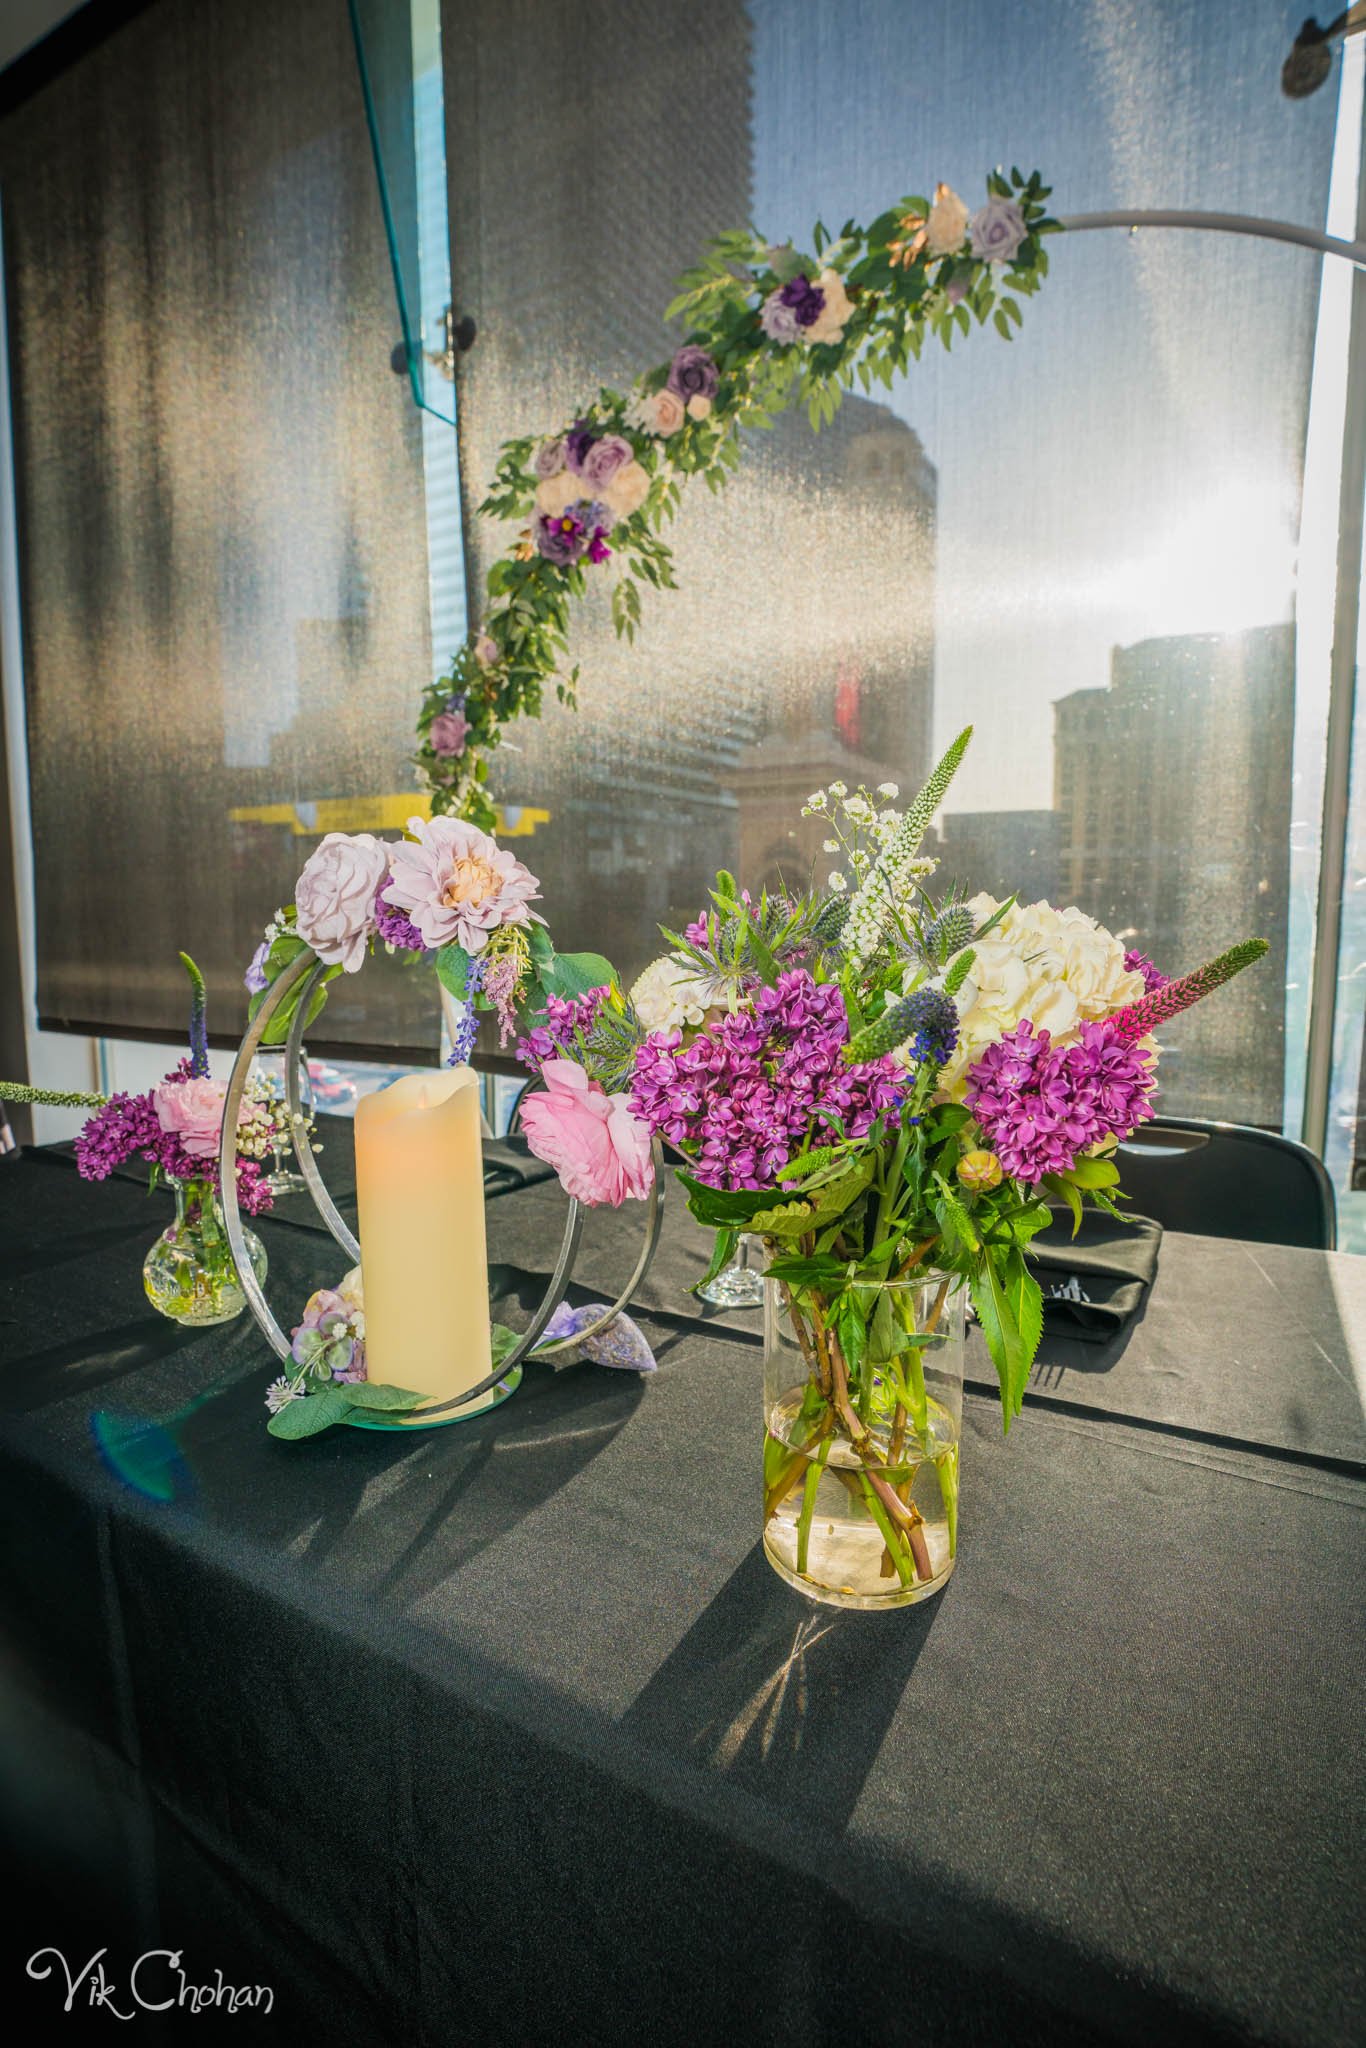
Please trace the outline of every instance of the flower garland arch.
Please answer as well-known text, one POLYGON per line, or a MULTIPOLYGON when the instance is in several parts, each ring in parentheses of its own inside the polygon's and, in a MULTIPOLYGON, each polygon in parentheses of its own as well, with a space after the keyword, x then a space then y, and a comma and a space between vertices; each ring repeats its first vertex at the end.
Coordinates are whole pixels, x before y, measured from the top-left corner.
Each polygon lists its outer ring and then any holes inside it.
POLYGON ((1044 237, 1058 229, 1040 173, 989 172, 986 201, 975 212, 943 182, 932 199, 905 197, 864 228, 850 220, 834 238, 817 222, 810 252, 768 245, 751 229, 723 234, 684 278, 665 319, 686 318, 689 332, 671 360, 644 374, 629 395, 604 388, 558 435, 518 437, 503 444, 482 516, 523 521, 520 537, 489 569, 483 619, 444 674, 423 692, 415 758, 436 814, 453 814, 491 831, 497 815, 488 790, 490 760, 509 722, 540 715, 546 686, 573 709, 580 669, 568 665, 571 613, 595 574, 613 565, 612 617, 617 634, 632 642, 642 619, 642 590, 675 588, 672 551, 661 535, 680 507, 684 483, 699 476, 718 491, 741 462, 741 431, 769 427, 776 412, 803 403, 814 431, 833 418, 847 389, 891 385, 934 335, 946 346, 989 320, 1006 341, 1023 321, 1019 298, 1035 294, 1049 269, 1044 237))

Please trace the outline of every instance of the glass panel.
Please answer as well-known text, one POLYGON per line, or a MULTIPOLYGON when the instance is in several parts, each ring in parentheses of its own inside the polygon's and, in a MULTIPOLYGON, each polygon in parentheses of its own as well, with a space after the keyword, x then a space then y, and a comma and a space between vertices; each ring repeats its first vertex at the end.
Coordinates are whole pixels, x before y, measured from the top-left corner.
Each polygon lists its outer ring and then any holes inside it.
MULTIPOLYGON (((596 602, 578 624, 575 653, 585 665, 578 720, 554 710, 499 762, 497 791, 537 826, 528 857, 570 942, 603 944, 629 975, 658 948, 653 926, 693 912, 717 863, 804 877, 820 851, 796 816, 804 794, 828 779, 913 782, 963 722, 979 728, 944 824, 944 867, 979 886, 1078 901, 1178 971, 1252 930, 1273 940, 1268 963, 1167 1033, 1166 1108, 1278 1125, 1282 1108, 1295 646, 1295 555, 1319 260, 1283 245, 1209 234, 1081 235, 1054 244, 1052 276, 1010 348, 989 331, 919 366, 885 403, 853 398, 819 439, 793 418, 764 440, 723 500, 689 501, 676 529, 680 590, 651 604, 634 650, 617 645, 596 602)), ((584 395, 659 361, 671 345, 658 320, 674 277, 716 230, 754 220, 771 239, 808 242, 813 220, 869 219, 903 191, 946 178, 976 203, 993 162, 1041 165, 1061 214, 1161 205, 1266 213, 1319 225, 1325 213, 1334 95, 1292 105, 1277 91, 1284 27, 1238 5, 938 9, 881 1, 705 0, 673 34, 625 4, 559 16, 530 5, 453 0, 443 22, 452 128, 478 142, 451 188, 453 239, 481 341, 460 366, 463 470, 477 490, 507 434, 559 428, 584 395)), ((479 572, 509 537, 480 525, 470 535, 479 572)))
MULTIPOLYGON (((210 976, 212 1023, 230 1033, 243 1019, 242 964, 324 830, 399 827, 412 806, 411 731, 417 691, 432 669, 422 430, 405 383, 389 366, 396 327, 391 276, 351 32, 338 0, 159 0, 0 127, 14 385, 37 898, 40 1008, 46 1021, 174 1036, 184 1013, 178 945, 196 954, 210 976)), ((325 1015, 328 1038, 358 1046, 437 1048, 432 991, 385 964, 340 986, 325 1015)))

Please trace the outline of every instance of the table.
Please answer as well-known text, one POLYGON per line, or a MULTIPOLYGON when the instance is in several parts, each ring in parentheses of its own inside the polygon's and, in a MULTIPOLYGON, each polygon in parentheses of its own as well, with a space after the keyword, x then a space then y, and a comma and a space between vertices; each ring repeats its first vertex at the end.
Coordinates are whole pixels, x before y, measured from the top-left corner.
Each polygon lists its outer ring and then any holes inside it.
MULTIPOLYGON (((772 1574, 757 1548, 758 1362, 753 1316, 697 1316, 681 1283, 701 1258, 676 1208, 640 1316, 661 1361, 648 1380, 587 1366, 530 1368, 519 1395, 488 1417, 409 1439, 343 1431, 290 1447, 265 1434, 262 1390, 274 1370, 250 1322, 189 1336, 146 1310, 137 1269, 161 1213, 131 1181, 88 1188, 57 1149, 0 1165, 0 1506, 5 1535, 0 1800, 25 1893, 4 1948, 13 2009, 49 2015, 61 1994, 22 1977, 33 1948, 103 1946, 116 2000, 141 1952, 174 1947, 194 1981, 271 1987, 274 2012, 238 2011, 235 2030, 348 2042, 976 2042, 1345 2042, 1363 2035, 1361 1646, 1366 1449, 1358 1388, 1366 1341, 1362 1265, 1341 1256, 1168 1237, 1148 1311, 1123 1348, 1051 1344, 1007 1444, 982 1355, 969 1368, 960 1569, 929 1606, 876 1617, 813 1608, 772 1574), (99 1410, 119 1470, 103 1462, 91 1432, 99 1410)), ((490 1250, 501 1295, 531 1305, 562 1213, 534 1186, 489 1201, 490 1250)), ((337 1273, 341 1255, 301 1215, 262 1223, 281 1315, 337 1273)), ((630 1270, 636 1223, 594 1218, 579 1299, 603 1295, 630 1270)))

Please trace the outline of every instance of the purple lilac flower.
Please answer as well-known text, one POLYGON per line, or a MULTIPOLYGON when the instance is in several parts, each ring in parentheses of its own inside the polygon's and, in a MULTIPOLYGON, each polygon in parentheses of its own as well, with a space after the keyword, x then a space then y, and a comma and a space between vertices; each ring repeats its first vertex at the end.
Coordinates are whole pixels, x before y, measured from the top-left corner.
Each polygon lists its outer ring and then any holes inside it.
POLYGON ((789 1158, 836 1115, 852 1138, 864 1135, 878 1116, 900 1100, 903 1079, 890 1058, 850 1066, 841 1057, 850 1034, 842 994, 836 984, 817 984, 806 969, 793 969, 781 975, 776 987, 759 989, 750 1009, 727 1015, 715 1028, 698 1031, 685 1046, 680 1032, 656 1033, 638 1050, 630 1095, 632 1109, 652 1130, 686 1149, 696 1178, 709 1185, 734 1189, 759 1189, 772 1185, 789 1158))
POLYGON ((676 350, 667 378, 667 387, 686 403, 695 396, 711 400, 719 389, 719 370, 711 354, 700 345, 688 344, 676 350))
POLYGON ((778 295, 780 302, 791 310, 799 327, 808 328, 818 320, 825 306, 825 292, 807 278, 805 274, 799 274, 780 287, 778 295))
POLYGON ((425 943, 418 929, 404 909, 386 902, 383 892, 389 884, 390 878, 386 873, 375 900, 374 922, 377 936, 385 943, 399 951, 425 951, 425 943))
MULTIPOLYGON (((177 1180, 206 1182, 218 1188, 218 1161, 188 1154, 176 1134, 163 1129, 157 1114, 152 1090, 138 1096, 118 1092, 86 1121, 74 1144, 79 1176, 92 1181, 103 1181, 120 1165, 139 1157, 177 1180)), ((267 1212, 274 1204, 260 1161, 240 1159, 237 1170, 239 1205, 252 1216, 267 1212)), ((190 1060, 183 1058, 165 1081, 173 1082, 190 1078, 190 1060)))
POLYGON ((1170 978, 1161 973, 1148 958, 1135 950, 1128 950, 1124 958, 1124 967, 1127 972, 1137 972, 1142 975, 1146 994, 1152 994, 1168 985, 1170 978))
POLYGON ((269 986, 269 978, 265 970, 270 948, 267 941, 262 940, 254 953, 243 978, 245 988, 251 994, 261 993, 269 986))
POLYGON ((565 460, 568 468, 574 475, 582 475, 584 462, 599 437, 593 431, 587 423, 581 420, 577 422, 563 440, 565 460))
POLYGON ((586 1033, 591 1029, 610 993, 608 986, 604 985, 588 991, 580 997, 567 999, 552 994, 547 997, 545 1023, 535 1028, 518 1042, 515 1057, 538 1075, 544 1061, 559 1057, 580 1058, 577 1034, 586 1033))
POLYGON ((1154 1114, 1150 1099, 1156 1084, 1152 1064, 1137 1047, 1126 1042, 1112 1021, 1082 1024, 1080 1043, 1054 1048, 1047 1030, 1036 1031, 1026 1019, 1000 1041, 987 1049, 969 1070, 965 1101, 1008 1176, 1035 1185, 1045 1174, 1066 1172, 1080 1155, 1111 1136, 1125 1137, 1154 1114))

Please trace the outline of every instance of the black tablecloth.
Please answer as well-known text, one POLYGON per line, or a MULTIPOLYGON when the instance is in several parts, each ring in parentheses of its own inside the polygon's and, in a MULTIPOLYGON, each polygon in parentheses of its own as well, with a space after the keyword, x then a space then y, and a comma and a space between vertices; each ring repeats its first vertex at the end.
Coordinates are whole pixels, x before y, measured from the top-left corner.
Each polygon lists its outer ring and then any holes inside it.
MULTIPOLYGON (((5 1531, 0 1767, 6 1837, 25 1889, 4 1947, 11 2009, 47 2015, 63 1993, 22 1976, 28 1954, 53 1944, 77 1967, 101 1944, 116 2003, 137 1954, 172 1947, 193 1981, 271 1986, 272 2015, 235 2014, 234 2029, 338 2041, 845 2042, 1345 2042, 1362 2035, 1362 1441, 1359 1409, 1328 1394, 1366 1344, 1355 1262, 1168 1237, 1149 1311, 1122 1356, 1047 1361, 1007 1444, 990 1394, 967 1395, 960 1568, 929 1606, 873 1618, 813 1608, 771 1574, 758 1549, 758 1353, 730 1318, 701 1324, 669 1277, 687 1242, 671 1230, 641 1318, 661 1358, 654 1376, 540 1366, 495 1414, 416 1437, 345 1432, 289 1447, 264 1433, 261 1397, 272 1367, 250 1323, 190 1337, 146 1312, 137 1265, 161 1214, 131 1184, 86 1188, 59 1157, 0 1164, 0 1512, 5 1531)), ((530 1305, 547 1241, 541 1189, 490 1202, 490 1239, 503 1283, 530 1305)), ((283 1306, 334 1274, 340 1255, 317 1232, 266 1221, 273 1295, 283 1306)), ((589 1292, 630 1269, 634 1224, 594 1222, 589 1292)))

